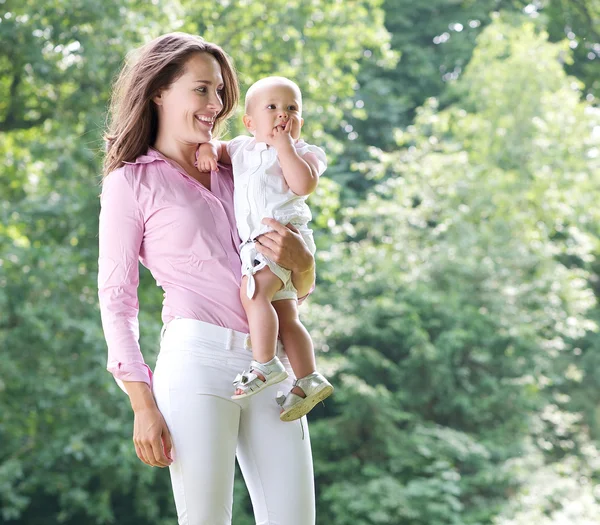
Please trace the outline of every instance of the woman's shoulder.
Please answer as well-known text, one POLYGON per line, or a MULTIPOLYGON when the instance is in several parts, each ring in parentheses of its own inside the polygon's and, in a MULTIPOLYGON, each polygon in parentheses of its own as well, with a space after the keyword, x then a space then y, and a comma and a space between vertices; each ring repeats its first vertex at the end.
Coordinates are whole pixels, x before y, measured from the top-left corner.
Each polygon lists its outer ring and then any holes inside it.
POLYGON ((153 159, 148 159, 146 155, 142 155, 134 161, 130 162, 125 162, 118 168, 112 171, 105 176, 102 182, 102 195, 119 193, 129 195, 135 200, 139 202, 145 201, 147 196, 155 191, 157 186, 161 184, 156 175, 160 173, 153 159))
POLYGON ((105 175, 102 181, 103 187, 121 185, 126 184, 130 185, 132 178, 132 172, 131 165, 127 164, 124 164, 118 168, 117 168, 105 175))
POLYGON ((104 183, 110 182, 113 183, 121 183, 126 182, 133 186, 140 178, 149 173, 157 171, 156 168, 156 162, 160 159, 156 156, 151 154, 151 149, 148 152, 138 156, 135 160, 129 161, 123 161, 122 165, 105 176, 104 183))

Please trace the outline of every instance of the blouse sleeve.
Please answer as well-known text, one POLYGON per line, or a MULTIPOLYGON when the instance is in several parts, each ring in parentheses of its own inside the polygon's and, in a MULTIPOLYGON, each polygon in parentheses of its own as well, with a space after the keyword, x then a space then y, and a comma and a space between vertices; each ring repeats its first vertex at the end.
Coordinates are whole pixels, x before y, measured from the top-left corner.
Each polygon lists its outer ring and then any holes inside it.
POLYGON ((107 368, 113 375, 120 387, 125 390, 121 381, 136 381, 151 384, 152 372, 145 363, 139 347, 138 301, 137 290, 139 282, 139 271, 138 260, 144 232, 144 220, 127 178, 124 166, 108 175, 103 181, 99 227, 98 292, 103 329, 108 348, 108 359, 107 368))

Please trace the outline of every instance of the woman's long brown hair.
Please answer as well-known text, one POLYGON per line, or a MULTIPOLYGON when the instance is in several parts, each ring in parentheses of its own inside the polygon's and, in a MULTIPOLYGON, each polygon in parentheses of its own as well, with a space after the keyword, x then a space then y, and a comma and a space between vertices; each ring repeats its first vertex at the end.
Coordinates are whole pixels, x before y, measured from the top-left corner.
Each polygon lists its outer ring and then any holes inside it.
POLYGON ((103 176, 122 166, 124 162, 131 162, 144 153, 155 142, 158 128, 157 109, 152 99, 160 89, 167 88, 184 73, 185 64, 192 54, 200 52, 209 53, 219 62, 224 81, 223 107, 215 120, 215 137, 219 134, 220 126, 234 111, 238 104, 239 92, 237 77, 230 59, 220 47, 206 41, 200 37, 175 31, 157 38, 133 52, 127 59, 114 85, 109 112, 107 131, 105 135, 106 149, 103 166, 103 176))

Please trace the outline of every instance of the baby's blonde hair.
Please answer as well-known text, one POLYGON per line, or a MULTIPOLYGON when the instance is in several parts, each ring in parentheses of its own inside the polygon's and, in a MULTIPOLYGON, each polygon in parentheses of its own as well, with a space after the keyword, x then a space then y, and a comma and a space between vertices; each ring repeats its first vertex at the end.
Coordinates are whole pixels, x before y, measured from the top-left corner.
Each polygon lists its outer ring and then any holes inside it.
POLYGON ((261 79, 252 84, 245 94, 245 113, 248 113, 252 100, 260 91, 274 85, 284 85, 289 87, 296 91, 299 97, 300 105, 302 105, 302 92, 296 83, 286 77, 276 76, 270 76, 261 79))

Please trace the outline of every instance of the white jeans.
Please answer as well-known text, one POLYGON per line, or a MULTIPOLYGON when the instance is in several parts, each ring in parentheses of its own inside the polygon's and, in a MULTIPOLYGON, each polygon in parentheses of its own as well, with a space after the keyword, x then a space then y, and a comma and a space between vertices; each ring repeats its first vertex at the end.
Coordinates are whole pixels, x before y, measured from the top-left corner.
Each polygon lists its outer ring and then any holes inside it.
POLYGON ((166 421, 173 439, 173 461, 170 471, 179 525, 231 525, 235 459, 236 455, 251 498, 257 525, 315 525, 314 481, 311 450, 306 418, 292 422, 282 422, 279 418, 279 408, 275 400, 277 389, 287 392, 291 388, 293 376, 287 357, 280 346, 277 353, 291 376, 286 381, 272 386, 249 398, 236 401, 229 399, 233 392, 232 381, 237 374, 248 368, 252 356, 245 334, 192 319, 177 318, 163 328, 160 351, 153 379, 153 390, 158 406, 166 421))

